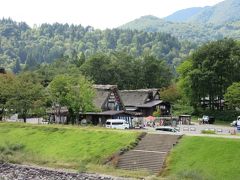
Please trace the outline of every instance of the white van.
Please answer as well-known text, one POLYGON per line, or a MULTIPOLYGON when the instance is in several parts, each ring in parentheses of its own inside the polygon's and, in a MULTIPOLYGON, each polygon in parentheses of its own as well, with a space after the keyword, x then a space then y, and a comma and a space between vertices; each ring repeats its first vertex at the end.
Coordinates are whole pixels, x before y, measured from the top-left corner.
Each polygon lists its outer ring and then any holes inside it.
POLYGON ((125 121, 127 120, 119 119, 108 119, 106 122, 106 128, 121 129, 129 129, 129 124, 125 121))

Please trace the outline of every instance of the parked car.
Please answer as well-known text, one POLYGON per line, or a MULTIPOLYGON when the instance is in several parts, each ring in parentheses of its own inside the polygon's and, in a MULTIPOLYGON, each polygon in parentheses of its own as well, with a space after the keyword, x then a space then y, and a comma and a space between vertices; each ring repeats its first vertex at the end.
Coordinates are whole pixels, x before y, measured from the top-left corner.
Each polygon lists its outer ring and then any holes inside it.
POLYGON ((230 123, 230 126, 236 127, 237 125, 237 120, 234 120, 234 121, 230 123))
POLYGON ((155 130, 160 131, 171 132, 175 132, 173 133, 178 132, 179 132, 179 130, 173 127, 169 126, 163 126, 155 128, 155 130))
POLYGON ((106 128, 121 129, 129 129, 130 126, 129 125, 126 121, 127 120, 121 119, 108 119, 106 122, 106 128))
POLYGON ((209 119, 208 124, 214 124, 215 120, 215 117, 213 116, 209 116, 209 119))
POLYGON ((203 124, 208 124, 209 120, 209 116, 205 115, 203 115, 202 120, 203 124))
POLYGON ((238 116, 236 121, 235 119, 234 121, 230 123, 230 126, 236 127, 237 126, 237 122, 240 121, 240 116, 238 116))
POLYGON ((203 115, 202 119, 202 123, 205 124, 214 124, 215 120, 214 116, 211 116, 203 115))

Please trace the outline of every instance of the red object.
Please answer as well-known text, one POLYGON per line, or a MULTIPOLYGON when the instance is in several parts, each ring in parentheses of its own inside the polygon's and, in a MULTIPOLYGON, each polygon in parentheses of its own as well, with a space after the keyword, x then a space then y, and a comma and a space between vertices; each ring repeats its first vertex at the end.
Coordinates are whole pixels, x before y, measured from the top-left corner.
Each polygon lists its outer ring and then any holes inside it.
POLYGON ((147 120, 154 121, 156 118, 152 116, 150 116, 146 117, 147 120))

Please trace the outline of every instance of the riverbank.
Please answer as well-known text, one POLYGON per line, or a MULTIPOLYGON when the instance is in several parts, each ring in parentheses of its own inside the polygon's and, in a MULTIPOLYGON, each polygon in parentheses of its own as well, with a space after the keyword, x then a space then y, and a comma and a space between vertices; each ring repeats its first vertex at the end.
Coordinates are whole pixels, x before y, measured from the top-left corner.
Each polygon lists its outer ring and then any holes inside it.
POLYGON ((61 170, 57 170, 48 168, 44 168, 33 166, 21 165, 6 163, 0 163, 0 179, 3 180, 67 180, 65 179, 72 180, 125 180, 124 178, 102 175, 98 174, 82 173, 73 172, 61 170))

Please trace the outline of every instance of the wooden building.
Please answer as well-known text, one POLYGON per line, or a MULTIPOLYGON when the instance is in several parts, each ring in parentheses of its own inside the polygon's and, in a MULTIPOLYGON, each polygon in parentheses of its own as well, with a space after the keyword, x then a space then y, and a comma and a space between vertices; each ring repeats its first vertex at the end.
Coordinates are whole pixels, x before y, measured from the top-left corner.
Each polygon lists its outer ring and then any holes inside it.
POLYGON ((160 93, 158 89, 141 89, 137 90, 124 90, 120 91, 120 95, 123 102, 125 106, 126 111, 129 112, 141 112, 144 117, 152 115, 154 111, 159 110, 160 110, 162 116, 163 115, 170 115, 170 107, 171 109, 170 103, 162 101, 160 98, 160 93))
MULTIPOLYGON (((94 85, 94 90, 95 88, 96 95, 93 100, 93 103, 97 110, 96 112, 90 112, 80 113, 80 121, 83 120, 86 122, 90 122, 94 125, 104 125, 107 119, 125 119, 130 125, 131 128, 133 124, 132 119, 136 117, 144 117, 152 115, 154 111, 159 110, 161 111, 161 115, 170 115, 170 103, 164 102, 160 99, 160 94, 158 89, 149 89, 131 90, 127 90, 119 91, 117 85, 94 85)), ((55 108, 49 113, 52 117, 52 122, 61 123, 67 123, 67 118, 68 112, 66 108, 62 110, 56 109, 55 108)))
POLYGON ((62 107, 58 105, 53 105, 51 109, 48 109, 46 113, 48 114, 49 118, 49 123, 65 124, 67 124, 68 113, 69 115, 67 107, 64 106, 62 107))
POLYGON ((93 125, 101 124, 105 124, 106 120, 109 119, 125 119, 130 125, 131 127, 132 121, 131 123, 132 115, 126 112, 125 111, 125 107, 119 93, 118 89, 116 85, 95 85, 92 87, 94 87, 96 91, 96 95, 93 101, 93 102, 95 106, 99 111, 100 112, 89 112, 81 114, 81 115, 89 121, 91 121, 93 125))

